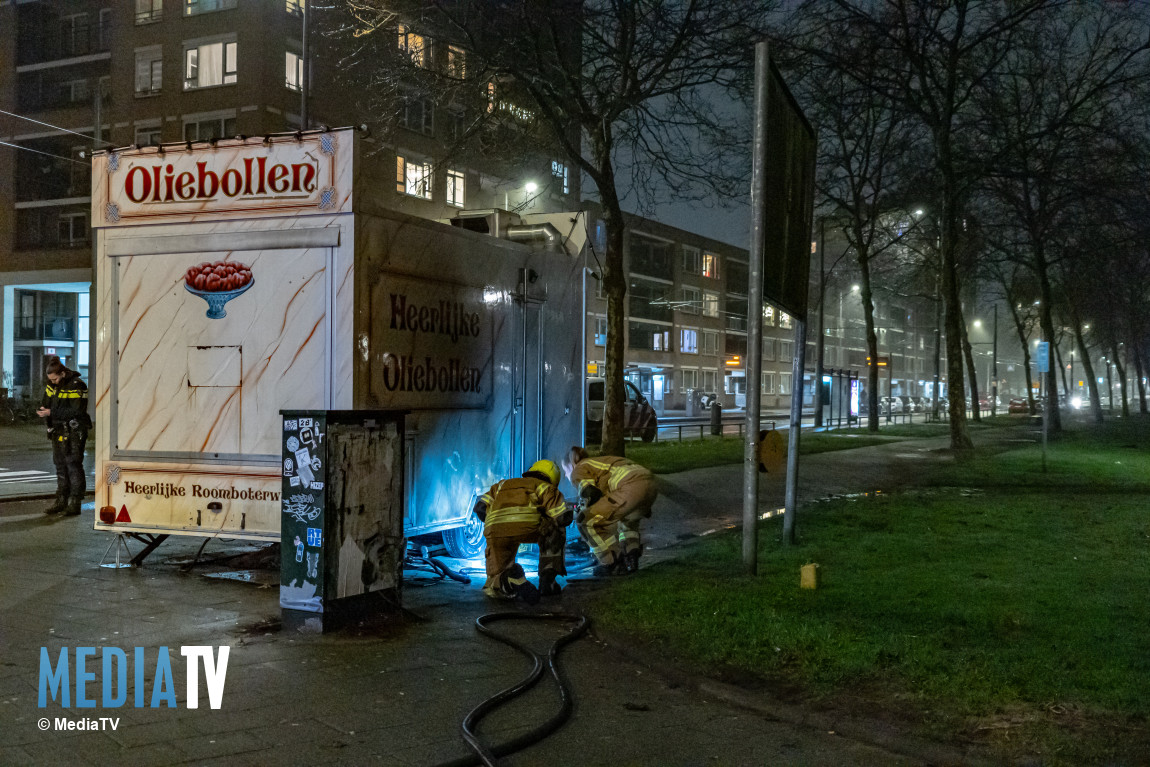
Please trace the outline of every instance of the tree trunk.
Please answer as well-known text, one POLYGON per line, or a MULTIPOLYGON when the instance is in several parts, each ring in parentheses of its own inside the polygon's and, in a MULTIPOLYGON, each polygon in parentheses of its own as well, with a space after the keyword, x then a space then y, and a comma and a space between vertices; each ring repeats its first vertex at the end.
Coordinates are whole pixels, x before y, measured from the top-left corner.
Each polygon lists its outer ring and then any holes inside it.
MULTIPOLYGON (((861 249, 858 253, 858 262, 860 270, 860 289, 865 325, 868 356, 868 431, 875 432, 879 431, 879 396, 878 342, 874 322, 874 309, 869 266, 869 254, 861 249)), ((860 232, 857 242, 864 242, 860 232)))
MULTIPOLYGON (((1039 242, 1034 249, 1036 272, 1039 279, 1040 295, 1039 316, 1043 339, 1053 344, 1055 336, 1052 314, 1053 295, 1043 248, 1039 242)), ((1060 411, 1057 405, 1057 376, 1052 355, 1049 355, 1045 389, 1047 397, 1054 396, 1049 409, 1050 422, 1047 428, 1048 433, 1058 433, 1061 429, 1060 411)))
POLYGON ((1123 418, 1129 418, 1130 414, 1127 392, 1127 388, 1126 365, 1122 363, 1121 359, 1119 355, 1117 345, 1113 346, 1114 363, 1119 379, 1119 386, 1121 390, 1121 409, 1123 418))
POLYGON ((1148 411, 1144 379, 1146 374, 1145 367, 1139 345, 1135 345, 1134 357, 1135 369, 1137 379, 1139 403, 1139 412, 1146 415, 1148 411))
POLYGON ((1015 304, 1011 302, 1010 307, 1011 314, 1019 341, 1023 356, 1023 373, 1025 380, 1025 389, 1029 413, 1033 414, 1036 410, 1033 392, 1032 380, 1030 374, 1031 366, 1029 339, 1027 335, 1024 321, 1018 312, 1015 304))
MULTIPOLYGON (((950 446, 952 450, 967 450, 974 447, 967 430, 966 410, 963 396, 964 388, 962 337, 962 315, 959 297, 955 255, 955 245, 957 241, 956 213, 953 204, 945 204, 944 209, 944 225, 948 231, 942 242, 942 271, 943 279, 942 290, 944 301, 947 356, 947 382, 948 390, 950 446)), ((952 184, 947 186, 951 189, 956 188, 952 184)))
POLYGON ((606 344, 604 408, 601 451, 603 455, 625 456, 624 412, 624 396, 625 348, 624 325, 626 314, 626 280, 623 263, 625 221, 619 200, 615 192, 614 173, 609 153, 605 148, 610 144, 602 136, 592 135, 593 151, 598 164, 600 177, 596 179, 600 193, 606 237, 606 251, 604 259, 604 287, 607 297, 607 337, 606 344))
POLYGON ((1082 361, 1085 379, 1087 383, 1093 419, 1096 424, 1104 423, 1097 380, 1081 329, 1081 325, 1077 317, 1073 318, 1075 338, 1082 361))
POLYGON ((961 324, 962 330, 962 340, 963 352, 966 363, 969 376, 969 387, 971 402, 972 420, 975 422, 980 422, 981 418, 979 394, 976 369, 972 351, 972 346, 969 341, 968 334, 966 330, 965 321, 961 324))
POLYGON ((1060 344, 1054 347, 1057 357, 1057 362, 1063 389, 1063 393, 1066 399, 1068 406, 1071 395, 1067 380, 1066 368, 1063 362, 1063 358, 1060 349, 1060 344))

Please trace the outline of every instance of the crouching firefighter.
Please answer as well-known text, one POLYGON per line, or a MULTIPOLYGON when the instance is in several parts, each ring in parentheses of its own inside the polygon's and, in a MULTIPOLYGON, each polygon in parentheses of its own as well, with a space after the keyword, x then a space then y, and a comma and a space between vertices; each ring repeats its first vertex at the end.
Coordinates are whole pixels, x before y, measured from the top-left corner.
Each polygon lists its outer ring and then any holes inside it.
POLYGON ((640 534, 641 519, 650 517, 657 492, 652 474, 645 468, 626 458, 606 456, 590 458, 583 448, 573 445, 564 462, 564 469, 579 494, 582 509, 575 519, 580 532, 598 563, 592 573, 597 576, 620 575, 636 572, 643 549, 640 534))
POLYGON ((483 591, 487 596, 499 599, 522 599, 530 604, 536 603, 540 596, 557 596, 562 590, 556 579, 557 575, 565 575, 564 550, 566 527, 570 524, 572 515, 558 489, 560 474, 555 462, 540 459, 522 477, 504 480, 494 485, 475 503, 474 512, 483 523, 486 546, 485 558, 487 578, 483 591), (521 543, 539 543, 539 588, 526 579, 523 567, 516 562, 517 551, 521 543))
POLYGON ((47 434, 53 448, 53 460, 57 474, 57 491, 54 505, 44 511, 48 514, 80 515, 80 508, 86 489, 86 480, 83 466, 85 445, 91 423, 88 413, 88 393, 79 373, 68 369, 54 357, 46 367, 47 385, 41 407, 37 411, 37 415, 46 419, 47 434))

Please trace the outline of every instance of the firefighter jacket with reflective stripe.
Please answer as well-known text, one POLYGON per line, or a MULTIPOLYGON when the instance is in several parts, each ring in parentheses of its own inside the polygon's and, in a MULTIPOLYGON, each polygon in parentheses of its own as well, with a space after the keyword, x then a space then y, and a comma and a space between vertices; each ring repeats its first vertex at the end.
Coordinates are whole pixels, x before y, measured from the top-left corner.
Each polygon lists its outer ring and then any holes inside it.
POLYGON ((541 515, 554 520, 563 515, 566 510, 566 503, 556 486, 532 477, 523 477, 504 480, 492 486, 488 492, 481 497, 479 502, 487 506, 484 533, 490 537, 511 537, 535 530, 541 520, 541 515))
POLYGON ((609 456, 602 456, 583 460, 574 467, 570 479, 582 497, 586 488, 595 487, 601 495, 610 495, 622 485, 637 480, 651 480, 651 474, 647 469, 626 458, 609 456))
POLYGON ((46 419, 50 438, 64 440, 68 433, 86 433, 91 423, 87 412, 88 404, 88 391, 78 372, 71 371, 56 384, 47 384, 42 405, 51 411, 46 419))

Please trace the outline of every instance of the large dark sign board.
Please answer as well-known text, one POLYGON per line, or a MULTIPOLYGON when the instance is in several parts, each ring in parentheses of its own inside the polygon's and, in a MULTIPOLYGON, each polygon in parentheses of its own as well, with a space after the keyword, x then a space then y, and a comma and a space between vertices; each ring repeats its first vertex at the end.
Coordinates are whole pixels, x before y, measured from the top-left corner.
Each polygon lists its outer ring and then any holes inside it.
POLYGON ((763 292, 765 300, 797 318, 805 319, 807 311, 810 253, 810 238, 813 209, 814 175, 817 139, 814 131, 805 118, 772 61, 767 95, 765 156, 762 160, 765 175, 763 292))

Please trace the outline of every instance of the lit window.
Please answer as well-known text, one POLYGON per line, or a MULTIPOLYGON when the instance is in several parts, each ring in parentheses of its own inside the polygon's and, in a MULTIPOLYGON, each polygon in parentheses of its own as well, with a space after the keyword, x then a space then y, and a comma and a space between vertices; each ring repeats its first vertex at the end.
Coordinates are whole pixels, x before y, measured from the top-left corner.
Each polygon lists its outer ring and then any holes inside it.
POLYGON ((698 330, 685 328, 681 330, 681 335, 680 352, 690 354, 698 354, 698 330))
POLYGON ((719 275, 718 266, 718 256, 710 253, 704 253, 702 257, 702 272, 703 276, 714 279, 717 279, 719 275))
POLYGON ((768 305, 763 305, 763 323, 767 326, 773 326, 774 324, 775 311, 773 307, 768 305))
POLYGON ((464 175, 461 171, 453 170, 448 170, 446 174, 446 204, 462 208, 465 203, 465 179, 464 175))
POLYGON ((790 316, 783 312, 779 312, 779 327, 786 329, 792 328, 793 324, 790 316))
POLYGON ((710 317, 719 317, 719 298, 718 294, 709 292, 704 292, 703 297, 703 315, 710 317))
POLYGON ((235 84, 237 80, 237 42, 218 41, 185 48, 185 67, 184 90, 222 85, 235 84))
POLYGON ((302 89, 303 79, 303 59, 299 54, 289 51, 285 53, 285 85, 290 90, 298 92, 302 89))
POLYGON ((566 164, 556 161, 552 161, 551 170, 553 176, 561 183, 562 193, 569 194, 569 170, 566 164))
POLYGON ((423 36, 410 31, 405 25, 398 25, 398 48, 415 66, 426 68, 430 61, 429 40, 423 36))
POLYGON ((162 49, 158 46, 135 50, 135 92, 137 96, 143 96, 159 94, 162 84, 162 49))
POLYGON ((430 200, 432 196, 432 176, 430 163, 412 161, 397 155, 397 192, 412 196, 430 200))
POLYGON ((285 10, 292 15, 302 15, 304 0, 285 0, 285 10))
POLYGON ((235 8, 237 4, 237 0, 184 0, 184 15, 193 15, 235 8))
POLYGON ((652 349, 655 351, 669 351, 669 331, 663 331, 661 332, 656 332, 652 334, 652 349))
POLYGON ((465 79, 466 75, 466 52, 461 48, 449 44, 447 52, 447 65, 446 74, 450 77, 457 79, 465 79))
POLYGON ((487 113, 491 113, 494 111, 496 102, 496 86, 494 82, 489 82, 486 89, 487 93, 487 99, 488 103, 486 109, 487 113))

